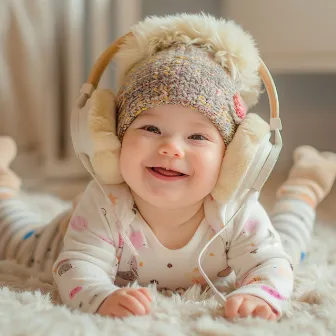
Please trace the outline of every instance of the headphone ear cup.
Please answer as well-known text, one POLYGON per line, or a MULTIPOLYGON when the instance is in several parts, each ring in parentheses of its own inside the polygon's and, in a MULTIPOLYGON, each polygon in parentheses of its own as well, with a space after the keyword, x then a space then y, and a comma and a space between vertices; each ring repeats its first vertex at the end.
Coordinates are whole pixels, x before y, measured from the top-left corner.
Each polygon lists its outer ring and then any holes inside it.
POLYGON ((217 183, 211 194, 215 200, 222 203, 226 203, 234 199, 237 194, 245 187, 251 186, 258 175, 256 170, 260 171, 272 147, 269 141, 270 135, 270 128, 269 124, 256 114, 250 112, 238 127, 233 139, 226 149, 222 163, 217 183))
POLYGON ((95 174, 102 183, 109 184, 119 184, 124 182, 120 171, 119 164, 121 144, 116 134, 116 113, 115 94, 110 90, 95 90, 92 95, 88 114, 88 123, 92 146, 92 155, 89 157, 95 174))

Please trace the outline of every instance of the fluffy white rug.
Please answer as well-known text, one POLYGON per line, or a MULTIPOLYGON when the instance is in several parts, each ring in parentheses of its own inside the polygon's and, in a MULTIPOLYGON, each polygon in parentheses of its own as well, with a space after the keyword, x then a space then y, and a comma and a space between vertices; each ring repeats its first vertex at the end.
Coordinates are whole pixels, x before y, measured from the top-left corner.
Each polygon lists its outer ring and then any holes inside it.
MULTIPOLYGON (((250 318, 229 322, 220 317, 220 311, 216 302, 209 294, 201 294, 197 287, 190 289, 182 298, 178 296, 167 298, 160 295, 152 288, 154 298, 152 315, 144 317, 134 317, 122 320, 84 314, 77 311, 71 311, 63 306, 53 304, 52 299, 56 292, 50 281, 50 276, 39 274, 32 274, 29 270, 5 261, 0 262, 0 336, 15 335, 25 336, 50 335, 88 335, 93 336, 104 335, 109 336, 116 335, 145 336, 143 335, 171 336, 200 335, 204 336, 233 335, 237 336, 242 335, 336 335, 336 227, 329 223, 319 223, 316 228, 316 232, 311 253, 297 273, 295 294, 292 302, 283 318, 278 322, 269 322, 250 318)), ((26 195, 26 199, 46 218, 50 218, 69 205, 50 196, 26 195)))

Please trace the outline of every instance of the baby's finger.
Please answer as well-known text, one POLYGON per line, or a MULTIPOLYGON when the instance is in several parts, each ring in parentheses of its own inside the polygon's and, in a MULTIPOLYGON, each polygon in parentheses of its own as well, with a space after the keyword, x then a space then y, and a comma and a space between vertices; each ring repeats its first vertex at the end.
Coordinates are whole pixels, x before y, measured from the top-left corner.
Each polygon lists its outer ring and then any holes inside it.
POLYGON ((128 309, 120 304, 116 307, 115 311, 111 312, 112 313, 108 314, 114 317, 118 317, 121 318, 126 317, 133 316, 133 313, 128 309))
POLYGON ((258 317, 265 319, 268 319, 269 315, 270 315, 271 311, 270 307, 266 305, 261 305, 257 307, 256 308, 253 313, 253 316, 258 317))
POLYGON ((150 302, 147 296, 140 291, 130 291, 132 292, 128 292, 128 295, 132 296, 136 299, 142 304, 145 309, 145 313, 148 314, 150 311, 150 302))
POLYGON ((148 288, 139 288, 138 291, 142 293, 147 297, 150 302, 152 301, 151 293, 150 292, 148 288))
POLYGON ((134 297, 130 295, 128 294, 130 293, 126 293, 122 295, 121 295, 119 300, 119 304, 125 308, 126 308, 132 313, 135 315, 144 315, 146 312, 145 307, 134 297))
POLYGON ((256 304, 248 300, 244 300, 240 306, 238 310, 240 317, 244 317, 251 316, 253 313, 256 307, 256 304))
POLYGON ((273 311, 268 318, 268 320, 275 321, 277 320, 277 316, 273 311))
POLYGON ((243 298, 244 297, 236 295, 238 296, 234 296, 228 299, 225 305, 224 312, 224 317, 231 319, 237 317, 238 317, 238 312, 239 308, 243 301, 243 298))

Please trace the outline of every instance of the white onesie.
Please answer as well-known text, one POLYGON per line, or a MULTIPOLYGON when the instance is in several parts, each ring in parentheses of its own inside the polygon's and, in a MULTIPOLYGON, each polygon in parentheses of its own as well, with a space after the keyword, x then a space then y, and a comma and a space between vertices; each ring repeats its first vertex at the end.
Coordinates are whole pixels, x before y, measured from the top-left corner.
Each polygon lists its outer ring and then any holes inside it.
MULTIPOLYGON (((140 285, 145 286, 151 283, 156 283, 159 289, 167 289, 179 292, 195 284, 207 285, 199 270, 197 262, 199 254, 205 245, 218 231, 224 227, 226 206, 221 206, 209 196, 205 200, 204 205, 205 217, 188 244, 178 250, 170 250, 162 245, 137 210, 129 189, 125 184, 103 187, 109 198, 110 205, 94 180, 88 186, 70 221, 65 237, 63 249, 54 265, 53 275, 63 301, 69 306, 87 312, 95 312, 106 297, 120 287, 136 280, 140 285), (139 255, 135 257, 122 238, 121 232, 125 233, 136 249, 139 255)), ((293 288, 293 274, 290 258, 284 251, 278 234, 273 227, 266 212, 257 200, 250 199, 245 209, 210 246, 206 251, 202 260, 203 269, 214 284, 234 271, 236 278, 236 290, 229 294, 250 294, 265 299, 280 316, 285 300, 290 298, 293 288)))

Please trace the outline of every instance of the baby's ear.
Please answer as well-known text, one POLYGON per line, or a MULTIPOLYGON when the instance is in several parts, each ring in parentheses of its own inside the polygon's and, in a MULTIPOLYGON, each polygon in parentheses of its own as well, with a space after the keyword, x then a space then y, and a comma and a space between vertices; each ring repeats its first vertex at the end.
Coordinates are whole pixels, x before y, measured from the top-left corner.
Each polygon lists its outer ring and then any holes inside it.
POLYGON ((90 100, 90 106, 88 118, 89 127, 93 150, 93 153, 90 159, 94 172, 103 183, 108 184, 119 184, 124 181, 120 172, 119 163, 121 145, 116 133, 116 111, 115 96, 113 92, 109 90, 95 90, 90 100))

